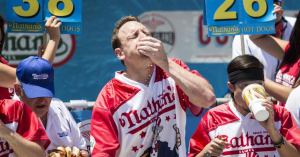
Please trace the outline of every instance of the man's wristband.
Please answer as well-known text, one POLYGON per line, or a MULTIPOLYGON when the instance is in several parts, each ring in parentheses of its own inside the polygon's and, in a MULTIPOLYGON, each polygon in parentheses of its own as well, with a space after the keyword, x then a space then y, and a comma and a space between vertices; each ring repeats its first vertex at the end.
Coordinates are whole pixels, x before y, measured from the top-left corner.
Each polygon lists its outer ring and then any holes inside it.
POLYGON ((282 145, 285 144, 285 141, 282 135, 281 136, 281 137, 279 141, 277 142, 272 141, 273 144, 275 148, 281 148, 282 145))

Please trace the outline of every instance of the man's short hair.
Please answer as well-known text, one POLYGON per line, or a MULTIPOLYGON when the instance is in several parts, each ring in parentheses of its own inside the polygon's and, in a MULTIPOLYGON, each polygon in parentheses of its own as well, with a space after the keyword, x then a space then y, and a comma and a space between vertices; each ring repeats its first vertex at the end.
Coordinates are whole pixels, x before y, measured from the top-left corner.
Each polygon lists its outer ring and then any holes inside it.
POLYGON ((138 18, 134 16, 125 16, 123 17, 118 21, 115 23, 115 27, 112 34, 112 46, 113 50, 117 48, 121 47, 121 43, 118 37, 119 29, 126 23, 132 21, 140 22, 138 18))

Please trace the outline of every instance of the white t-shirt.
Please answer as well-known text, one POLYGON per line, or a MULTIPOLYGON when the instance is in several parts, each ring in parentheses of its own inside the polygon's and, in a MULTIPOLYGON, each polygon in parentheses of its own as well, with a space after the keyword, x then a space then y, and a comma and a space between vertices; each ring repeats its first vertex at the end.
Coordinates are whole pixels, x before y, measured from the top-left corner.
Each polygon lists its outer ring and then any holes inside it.
MULTIPOLYGON (((253 43, 249 37, 249 35, 244 35, 245 54, 249 54, 254 56, 260 60, 260 61, 264 66, 264 71, 266 78, 273 80, 275 79, 275 76, 278 64, 279 64, 279 60, 268 53, 264 51, 253 43)), ((234 58, 240 55, 242 55, 240 35, 236 35, 238 36, 235 36, 232 44, 232 58, 234 58)), ((295 23, 296 19, 292 17, 285 17, 286 21, 287 21, 285 30, 283 34, 283 40, 287 40, 288 41, 292 30, 295 23)))
POLYGON ((300 98, 299 100, 300 92, 300 86, 299 86, 293 90, 290 94, 285 105, 285 107, 293 116, 298 126, 300 127, 300 98))
POLYGON ((48 118, 46 130, 48 136, 51 141, 51 143, 47 149, 48 150, 54 149, 58 147, 59 146, 64 146, 64 147, 68 146, 70 147, 75 146, 79 148, 80 149, 87 149, 86 147, 86 143, 80 132, 80 131, 75 121, 69 111, 61 100, 54 98, 53 98, 50 105, 48 113, 48 118))

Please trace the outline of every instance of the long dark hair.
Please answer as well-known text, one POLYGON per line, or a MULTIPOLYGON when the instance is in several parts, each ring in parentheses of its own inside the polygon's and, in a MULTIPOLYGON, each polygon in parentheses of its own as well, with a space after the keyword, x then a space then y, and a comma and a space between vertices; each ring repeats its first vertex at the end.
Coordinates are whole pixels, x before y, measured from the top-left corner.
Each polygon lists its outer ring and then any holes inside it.
MULTIPOLYGON (((281 64, 281 66, 284 65, 288 64, 292 64, 296 62, 300 59, 300 10, 297 15, 297 18, 291 34, 289 41, 290 48, 287 50, 286 55, 285 55, 281 64)), ((300 72, 299 72, 296 78, 296 80, 294 84, 293 85, 294 88, 300 85, 300 72)))
POLYGON ((286 55, 285 55, 281 65, 290 64, 291 64, 297 61, 300 57, 300 12, 299 10, 297 17, 297 19, 293 28, 289 41, 290 47, 287 51, 286 55))
POLYGON ((263 71, 264 67, 262 63, 255 57, 251 55, 241 55, 236 57, 231 61, 230 62, 227 67, 227 74, 229 74, 233 72, 248 69, 261 69, 259 70, 263 71))

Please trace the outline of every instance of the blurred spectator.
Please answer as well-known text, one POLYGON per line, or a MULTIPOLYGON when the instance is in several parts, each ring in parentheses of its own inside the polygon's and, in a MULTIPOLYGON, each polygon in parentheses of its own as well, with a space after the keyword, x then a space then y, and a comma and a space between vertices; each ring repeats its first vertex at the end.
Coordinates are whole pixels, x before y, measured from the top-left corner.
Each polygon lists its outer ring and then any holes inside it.
POLYGON ((67 147, 76 147, 81 149, 81 156, 84 157, 88 156, 85 139, 82 136, 76 122, 75 121, 66 107, 63 102, 58 99, 53 99, 54 93, 54 71, 52 65, 46 60, 42 58, 36 56, 32 56, 25 59, 20 62, 17 68, 17 82, 15 85, 15 91, 19 97, 21 101, 30 106, 31 108, 41 120, 43 124, 46 129, 47 134, 51 142, 47 150, 55 149, 60 146, 67 147))
MULTIPOLYGON (((277 58, 281 61, 276 77, 275 82, 268 79, 265 80, 265 87, 267 91, 270 95, 274 97, 281 102, 281 105, 284 105, 286 101, 289 94, 292 90, 299 82, 300 60, 300 11, 297 16, 297 19, 290 38, 289 41, 286 41, 270 35, 253 35, 249 38, 258 46, 264 50, 277 58)), ((275 12, 281 9, 275 7, 275 12)))
MULTIPOLYGON (((265 77, 271 80, 275 80, 275 76, 279 66, 280 62, 277 58, 266 52, 259 47, 257 46, 250 40, 249 35, 244 35, 244 40, 245 54, 249 54, 254 56, 259 59, 261 63, 263 63, 264 67, 265 77)), ((274 0, 274 4, 276 5, 280 8, 276 13, 277 18, 276 19, 276 34, 272 35, 283 40, 289 40, 292 30, 296 20, 296 18, 292 17, 283 16, 283 9, 282 11, 283 4, 282 0, 274 0)), ((241 41, 241 37, 242 36, 239 35, 235 36, 232 45, 232 58, 234 58, 239 55, 242 55, 241 41)))

